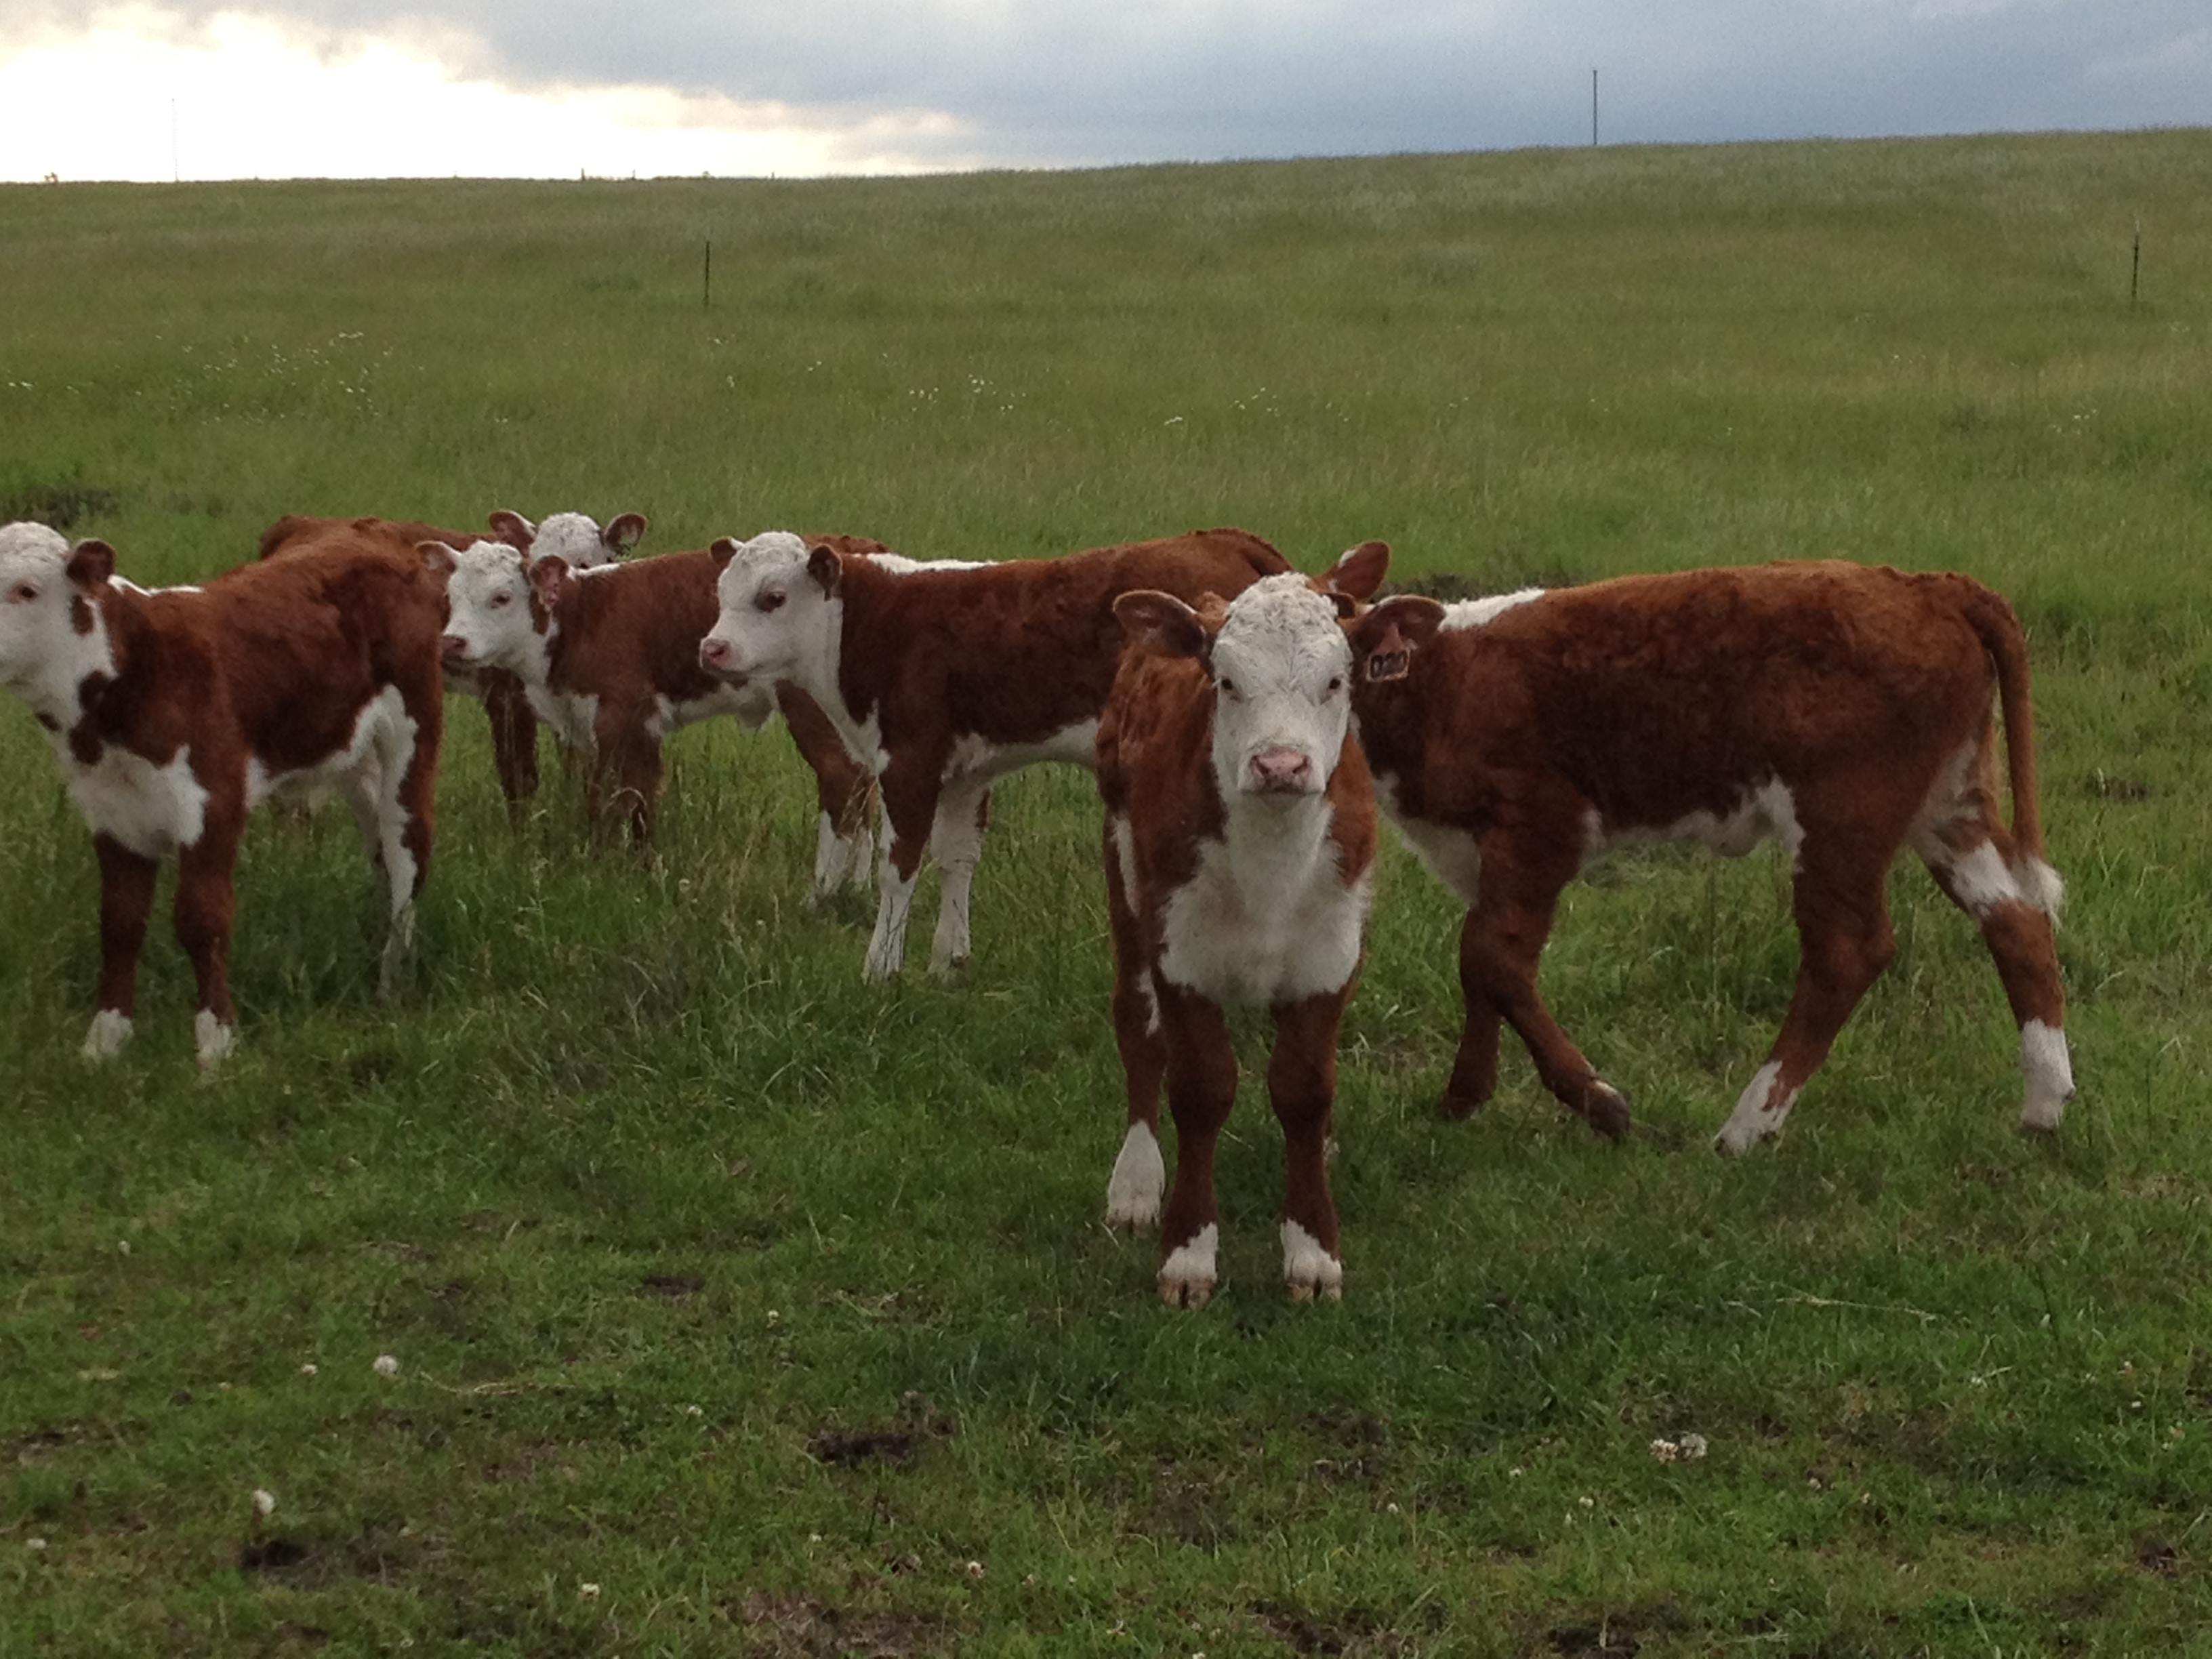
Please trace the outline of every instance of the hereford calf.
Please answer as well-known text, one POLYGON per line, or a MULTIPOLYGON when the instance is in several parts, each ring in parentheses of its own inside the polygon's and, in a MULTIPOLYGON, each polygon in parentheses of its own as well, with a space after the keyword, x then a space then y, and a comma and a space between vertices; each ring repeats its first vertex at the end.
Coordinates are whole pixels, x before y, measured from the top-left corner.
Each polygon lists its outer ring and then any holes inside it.
POLYGON ((943 975, 965 965, 969 952, 969 898, 991 781, 1021 767, 1048 759, 1093 765, 1095 737, 1124 639, 1113 603, 1124 592, 1154 588, 1192 602, 1209 592, 1226 598, 1290 567, 1270 544, 1243 530, 1213 529, 1041 560, 921 565, 895 558, 854 559, 786 532, 715 542, 721 612, 699 647, 702 665, 722 676, 788 680, 808 691, 859 755, 873 760, 888 825, 877 921, 865 963, 866 977, 880 981, 899 971, 910 901, 926 848, 940 866, 941 898, 931 968, 943 975))
POLYGON ((1223 1005, 1255 1004, 1270 1008, 1277 1028, 1267 1088, 1285 1137, 1285 1190, 1280 1225, 1285 1276, 1294 1299, 1340 1297, 1343 1275, 1323 1155, 1331 1122, 1338 1025, 1353 986, 1371 894, 1376 814, 1368 772, 1350 727, 1353 660, 1336 604, 1293 574, 1262 578, 1227 605, 1210 596, 1195 610, 1164 592, 1128 592, 1114 607, 1132 638, 1097 730, 1097 750, 1115 967, 1113 1018, 1127 1084, 1128 1127, 1108 1188, 1108 1224, 1138 1228, 1158 1220, 1165 1175, 1156 1130, 1163 1079, 1176 1129, 1179 1159, 1161 1231, 1160 1296, 1171 1305, 1200 1306, 1217 1284, 1213 1151, 1236 1095, 1237 1067, 1223 1005))
MULTIPOLYGON (((650 841, 663 781, 662 742, 676 728, 726 713, 754 729, 780 710, 817 780, 820 815, 814 886, 822 895, 868 874, 874 779, 848 751, 833 726, 803 690, 767 681, 732 684, 702 668, 698 644, 716 616, 716 562, 708 551, 681 552, 579 570, 557 553, 526 555, 497 542, 477 542, 466 548, 425 544, 433 568, 447 572, 447 662, 473 671, 495 670, 516 675, 532 706, 568 747, 591 756, 586 804, 595 823, 611 795, 621 802, 636 843, 650 841)), ((829 543, 853 555, 882 550, 880 543, 836 536, 829 543)))
POLYGON ((202 1066, 212 1066, 231 1049, 235 1017, 226 976, 235 859, 247 811, 274 791, 335 784, 352 805, 369 856, 389 885, 391 919, 380 981, 386 990, 411 938, 412 904, 426 874, 432 836, 433 788, 442 715, 439 652, 443 600, 415 556, 372 549, 244 566, 201 586, 148 592, 113 575, 114 551, 102 541, 69 543, 46 526, 20 522, 0 529, 0 678, 25 700, 51 737, 70 793, 92 830, 101 879, 101 976, 97 1012, 83 1046, 88 1058, 112 1054, 131 1035, 137 969, 160 860, 173 852, 179 859, 174 927, 198 976, 197 1052, 202 1066))
MULTIPOLYGON (((518 678, 504 670, 448 665, 447 686, 482 701, 489 720, 495 769, 505 799, 514 806, 534 793, 538 784, 537 720, 518 678)), ((499 508, 488 516, 494 538, 522 550, 556 553, 579 569, 603 564, 628 554, 647 527, 642 514, 623 513, 603 529, 586 514, 569 512, 552 514, 539 526, 509 510, 499 508)), ((416 521, 286 515, 261 533, 258 556, 264 559, 357 546, 363 537, 384 537, 396 548, 411 548, 427 540, 460 547, 477 539, 471 532, 446 530, 416 521)))
POLYGON ((1694 839, 1735 855, 1772 835, 1790 858, 1801 957, 1793 998, 1776 1042, 1718 1134, 1717 1149, 1733 1155, 1775 1133, 1857 1001, 1894 954, 1884 892, 1888 866, 1908 844, 1983 933, 2020 1028, 2024 1130, 2055 1130, 2073 1089, 2051 927, 2062 884, 2044 856, 2035 785, 2027 665, 2021 628, 2003 599, 1969 578, 1820 562, 1636 577, 1451 605, 1403 596, 1368 612, 1354 643, 1412 664, 1403 678, 1362 678, 1354 700, 1358 726, 1385 808, 1428 866, 1469 905, 1459 954, 1467 1021, 1442 1107, 1449 1116, 1470 1113, 1493 1091, 1501 1018, 1522 1038, 1551 1091, 1605 1134, 1625 1133, 1629 1109, 1557 1024, 1536 991, 1536 969, 1559 890, 1589 858, 1619 841, 1694 839), (1993 703, 2002 706, 2014 817, 2009 833, 1999 817, 1993 703))

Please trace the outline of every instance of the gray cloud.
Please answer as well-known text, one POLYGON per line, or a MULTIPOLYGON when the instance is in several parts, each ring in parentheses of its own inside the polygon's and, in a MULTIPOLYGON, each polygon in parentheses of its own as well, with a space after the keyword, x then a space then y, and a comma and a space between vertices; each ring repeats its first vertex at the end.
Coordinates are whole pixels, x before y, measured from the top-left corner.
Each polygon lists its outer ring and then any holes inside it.
MULTIPOLYGON (((1675 142, 2212 123, 2212 37, 2199 0, 1128 0, 1109 8, 1064 0, 852 0, 805 6, 750 0, 544 6, 525 0, 451 0, 431 9, 390 0, 182 0, 185 12, 246 9, 325 30, 441 27, 476 40, 468 71, 520 86, 640 82, 840 112, 935 109, 963 125, 940 152, 1018 166, 1570 144, 1589 139, 1590 69, 1601 70, 1601 136, 1612 142, 1675 142)), ((91 7, 36 7, 0 0, 0 25, 91 15, 91 7)))

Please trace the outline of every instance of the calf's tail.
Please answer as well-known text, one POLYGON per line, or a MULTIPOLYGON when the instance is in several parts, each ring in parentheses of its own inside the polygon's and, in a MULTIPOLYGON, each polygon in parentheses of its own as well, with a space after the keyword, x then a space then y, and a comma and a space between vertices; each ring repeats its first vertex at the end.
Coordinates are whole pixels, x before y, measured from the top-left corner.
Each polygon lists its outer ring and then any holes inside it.
POLYGON ((1995 669, 2005 732, 2013 814, 2012 832, 2015 846, 2014 874, 2030 902, 2055 918, 2063 898, 2063 883, 2045 855, 2036 781, 2033 724, 2025 635, 2014 608, 2002 596, 1970 578, 1953 576, 1954 595, 1964 618, 1978 635, 1995 669))

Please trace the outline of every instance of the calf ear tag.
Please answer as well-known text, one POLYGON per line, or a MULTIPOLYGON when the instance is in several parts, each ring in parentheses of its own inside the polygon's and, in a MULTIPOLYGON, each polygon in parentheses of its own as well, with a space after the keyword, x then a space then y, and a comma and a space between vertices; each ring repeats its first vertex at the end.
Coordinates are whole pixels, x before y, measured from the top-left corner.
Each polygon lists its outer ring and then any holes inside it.
POLYGON ((1409 671, 1410 652, 1395 623, 1388 624, 1382 635, 1367 658, 1366 676, 1370 683, 1405 678, 1409 671))

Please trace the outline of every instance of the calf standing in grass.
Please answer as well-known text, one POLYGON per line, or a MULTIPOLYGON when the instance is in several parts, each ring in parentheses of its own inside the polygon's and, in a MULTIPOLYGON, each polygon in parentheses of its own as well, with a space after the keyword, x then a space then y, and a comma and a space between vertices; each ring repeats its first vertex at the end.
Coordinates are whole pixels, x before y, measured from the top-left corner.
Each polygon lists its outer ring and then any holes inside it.
POLYGON ((1565 1036, 1536 992, 1536 969, 1560 890, 1589 858, 1621 840, 1688 838, 1736 855, 1772 835, 1790 858, 1801 957, 1792 1001, 1769 1057, 1742 1092, 1716 1145, 1733 1155, 1777 1133, 1850 1013, 1895 951, 1885 902, 1886 875, 1901 846, 1912 848, 1946 894, 1978 924, 2020 1027, 2024 1130, 2054 1131, 2073 1089, 2051 926, 2062 884, 2043 855, 2024 635, 2005 599, 1970 578, 1819 562, 1635 577, 1446 606, 1408 595, 1378 605, 1359 624, 1370 650, 1412 653, 1405 677, 1360 680, 1355 714, 1382 802, 1419 857, 1469 905, 1459 953, 1467 1020, 1442 1108, 1449 1116, 1473 1112, 1494 1090, 1501 1018, 1527 1043, 1546 1086, 1602 1133, 1626 1133, 1628 1105, 1565 1036), (1994 708, 2002 704, 2014 824, 2008 832, 1999 817, 1994 708))
MULTIPOLYGON (((537 721, 518 677, 503 670, 447 665, 447 686, 482 701, 489 720, 495 772, 506 799, 514 806, 533 794, 538 785, 537 721)), ((538 526, 511 510, 499 509, 488 515, 493 538, 524 552, 558 554, 576 568, 597 567, 626 555, 647 528, 642 514, 623 513, 603 528, 586 514, 571 512, 552 514, 538 526)), ((259 538, 259 558, 351 549, 378 539, 397 550, 428 541, 463 547, 477 539, 471 532, 446 530, 415 521, 287 515, 269 526, 259 538)))
POLYGON ((1112 607, 1121 592, 1158 588, 1191 601, 1209 592, 1226 597, 1290 566, 1271 545, 1243 530, 1215 529, 1044 559, 976 564, 919 564, 895 558, 855 559, 785 532, 719 542, 720 613, 699 648, 702 665, 721 676, 788 680, 809 692, 880 781, 888 830, 876 924, 863 970, 870 980, 887 979, 901 968, 908 915, 925 848, 940 868, 941 902, 930 965, 940 975, 964 967, 969 953, 969 893, 981 846, 988 788, 995 778, 1042 760, 1092 764, 1096 733, 1124 639, 1112 607))
POLYGON ((24 699, 51 737, 70 793, 91 830, 101 879, 101 975, 97 1012, 83 1046, 88 1058, 112 1054, 131 1035, 137 970, 160 860, 178 855, 175 931, 198 975, 197 1051, 202 1066, 212 1066, 231 1049, 235 1018, 226 974, 236 855, 248 811, 275 791, 335 784, 353 807, 367 851, 390 888, 391 920, 380 983, 386 990, 411 938, 412 905, 428 869, 442 706, 439 652, 443 605, 435 582, 414 555, 368 550, 245 566, 204 584, 149 592, 112 575, 114 551, 102 541, 69 543, 46 526, 20 522, 0 529, 0 679, 24 699))
MULTIPOLYGON (((495 670, 517 676, 532 707, 569 748, 590 756, 586 802, 594 823, 611 798, 619 802, 635 843, 651 841, 663 780, 662 743, 670 732, 699 720, 729 713, 755 729, 780 710, 817 781, 820 818, 814 886, 823 895, 869 875, 874 778, 849 752, 819 708, 801 690, 765 680, 732 683, 702 668, 698 644, 716 615, 716 561, 708 551, 688 551, 579 569, 557 552, 523 553, 496 542, 477 542, 468 547, 425 546, 433 568, 448 572, 449 616, 445 641, 447 664, 476 672, 495 670)), ((882 544, 860 538, 831 537, 827 543, 851 555, 882 551, 882 544)))
POLYGON ((1367 769, 1350 729, 1354 660, 1335 602, 1294 574, 1263 578, 1226 605, 1209 595, 1194 609, 1165 592, 1125 593, 1114 606, 1130 639, 1096 738, 1115 971, 1112 1013, 1127 1084, 1128 1127, 1109 1182, 1106 1220, 1114 1227, 1162 1226, 1158 1292, 1170 1305, 1201 1306, 1217 1285, 1218 1216, 1212 1182, 1215 1146, 1234 1101, 1237 1071, 1223 1006, 1251 1003, 1270 1008, 1277 1028, 1267 1087, 1285 1139, 1285 1188, 1280 1228, 1285 1281, 1294 1299, 1340 1297, 1343 1271, 1324 1156, 1331 1125, 1338 1028, 1354 982, 1371 895, 1376 814, 1367 769), (1164 1168, 1156 1130, 1163 1079, 1178 1135, 1176 1176, 1162 1218, 1164 1168))

